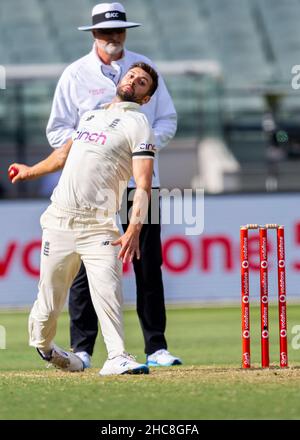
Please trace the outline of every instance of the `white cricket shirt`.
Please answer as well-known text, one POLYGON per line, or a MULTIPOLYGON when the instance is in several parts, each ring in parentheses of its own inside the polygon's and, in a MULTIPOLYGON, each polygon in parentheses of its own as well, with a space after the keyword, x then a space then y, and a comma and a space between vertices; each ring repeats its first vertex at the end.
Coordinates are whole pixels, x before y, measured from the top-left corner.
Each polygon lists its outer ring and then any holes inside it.
MULTIPOLYGON (((110 78, 107 72, 107 66, 99 59, 94 46, 91 52, 68 66, 63 73, 57 85, 54 97, 51 113, 47 127, 47 135, 50 145, 55 148, 63 145, 72 135, 73 131, 77 129, 80 118, 87 111, 99 109, 101 105, 111 101, 116 95, 116 85, 114 78, 110 78)), ((175 134, 177 126, 177 114, 163 78, 159 75, 158 88, 149 102, 141 107, 141 111, 146 115, 154 133, 157 152, 166 145, 175 134)), ((143 61, 153 66, 153 62, 144 56, 124 49, 124 56, 119 60, 111 62, 111 67, 116 72, 117 80, 121 80, 133 63, 143 61)), ((156 154, 152 186, 160 187, 158 164, 157 160, 158 154, 156 154)), ((135 186, 132 179, 129 186, 135 186)))
POLYGON ((50 199, 59 207, 66 210, 85 210, 102 209, 113 215, 119 210, 123 193, 132 174, 132 159, 154 159, 155 153, 154 136, 150 125, 145 115, 139 111, 140 105, 135 103, 125 102, 104 105, 102 109, 86 112, 81 119, 77 130, 73 135, 73 143, 58 184, 50 199))

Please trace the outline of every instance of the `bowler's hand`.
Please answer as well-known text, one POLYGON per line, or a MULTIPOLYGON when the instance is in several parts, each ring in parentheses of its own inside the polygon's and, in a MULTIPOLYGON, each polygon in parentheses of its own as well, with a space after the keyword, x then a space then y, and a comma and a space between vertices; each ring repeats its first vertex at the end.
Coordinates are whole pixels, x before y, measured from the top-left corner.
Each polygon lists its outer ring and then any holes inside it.
POLYGON ((11 179, 12 184, 16 183, 18 181, 28 180, 32 178, 31 171, 31 167, 29 167, 23 164, 14 163, 9 166, 8 171, 9 176, 11 175, 9 174, 15 170, 19 171, 16 173, 18 174, 12 174, 13 177, 11 179))
POLYGON ((117 240, 111 243, 114 246, 122 245, 118 255, 118 259, 120 259, 123 263, 132 262, 134 258, 135 255, 137 259, 140 259, 139 238, 139 232, 128 232, 127 233, 128 229, 125 234, 124 234, 117 240))

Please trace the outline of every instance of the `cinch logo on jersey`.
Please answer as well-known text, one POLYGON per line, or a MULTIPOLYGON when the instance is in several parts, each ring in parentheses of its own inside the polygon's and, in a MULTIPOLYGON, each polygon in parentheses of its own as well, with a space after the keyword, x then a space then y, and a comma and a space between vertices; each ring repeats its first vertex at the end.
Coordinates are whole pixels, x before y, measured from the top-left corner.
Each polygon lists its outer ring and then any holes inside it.
POLYGON ((155 150, 155 145, 150 143, 151 144, 141 143, 140 145, 140 149, 143 150, 155 150))
POLYGON ((103 132, 99 133, 95 132, 91 133, 88 131, 77 131, 76 136, 74 139, 74 141, 78 140, 86 142, 89 141, 95 143, 101 143, 101 145, 104 145, 107 139, 107 137, 103 132))

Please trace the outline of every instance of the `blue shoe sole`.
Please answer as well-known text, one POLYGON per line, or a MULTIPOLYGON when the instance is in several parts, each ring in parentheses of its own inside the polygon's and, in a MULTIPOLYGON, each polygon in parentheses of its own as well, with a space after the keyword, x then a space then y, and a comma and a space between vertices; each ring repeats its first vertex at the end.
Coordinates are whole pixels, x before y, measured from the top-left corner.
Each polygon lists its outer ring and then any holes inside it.
POLYGON ((143 366, 127 371, 121 374, 149 374, 149 369, 147 365, 143 365, 143 366))
POLYGON ((179 365, 182 365, 182 363, 179 359, 177 360, 172 361, 174 362, 163 364, 161 364, 154 361, 147 361, 146 363, 148 367, 167 367, 179 365))

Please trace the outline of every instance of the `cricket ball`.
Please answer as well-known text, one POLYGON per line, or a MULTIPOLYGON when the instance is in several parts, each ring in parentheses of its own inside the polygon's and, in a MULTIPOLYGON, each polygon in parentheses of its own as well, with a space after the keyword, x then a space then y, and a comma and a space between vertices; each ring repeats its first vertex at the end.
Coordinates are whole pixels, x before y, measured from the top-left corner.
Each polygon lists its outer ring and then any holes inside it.
POLYGON ((13 166, 13 167, 10 168, 8 173, 10 180, 14 180, 12 179, 19 173, 19 169, 13 166))

